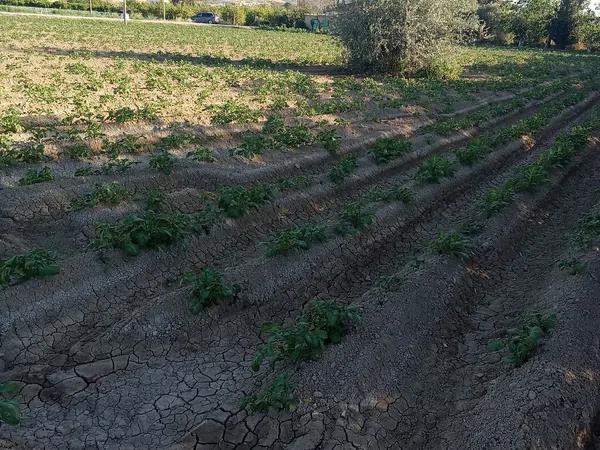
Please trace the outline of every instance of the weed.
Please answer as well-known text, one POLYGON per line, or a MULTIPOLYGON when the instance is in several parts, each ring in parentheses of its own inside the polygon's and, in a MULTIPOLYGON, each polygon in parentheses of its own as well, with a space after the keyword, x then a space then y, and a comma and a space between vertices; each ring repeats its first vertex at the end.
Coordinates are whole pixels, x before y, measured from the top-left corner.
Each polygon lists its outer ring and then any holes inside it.
POLYGON ((176 132, 162 138, 157 145, 161 149, 165 150, 172 149, 182 147, 182 146, 194 143, 198 143, 199 140, 194 134, 190 133, 176 132))
POLYGON ((357 161, 355 156, 348 156, 340 161, 340 163, 333 167, 329 173, 329 179, 333 182, 337 184, 343 182, 348 175, 355 171, 358 166, 357 161))
POLYGON ((51 171, 49 167, 45 167, 39 170, 33 169, 29 169, 25 174, 19 181, 19 185, 23 186, 46 182, 54 181, 54 176, 51 171))
POLYGON ((336 226, 336 232, 342 235, 351 234, 361 230, 374 222, 374 215, 372 212, 365 209, 365 205, 361 202, 352 202, 345 207, 342 211, 337 225, 336 226))
POLYGON ((333 128, 329 128, 321 131, 317 136, 317 141, 322 144, 325 149, 332 155, 337 156, 341 147, 341 137, 337 131, 333 128))
POLYGON ((98 250, 111 247, 122 249, 127 255, 134 256, 139 255, 140 249, 147 248, 151 249, 173 244, 185 234, 189 222, 187 217, 180 213, 170 214, 149 211, 142 215, 131 215, 114 224, 102 223, 97 224, 97 238, 91 242, 91 246, 98 250))
POLYGON ((433 155, 422 164, 417 171, 416 178, 419 182, 426 183, 439 183, 441 178, 452 177, 456 171, 456 167, 455 163, 440 155, 433 155))
POLYGON ((115 122, 121 124, 128 122, 134 121, 147 120, 155 120, 157 117, 155 109, 149 106, 134 109, 130 107, 123 107, 109 112, 107 119, 115 122))
POLYGON ((268 243, 267 256, 287 255, 291 250, 308 250, 313 243, 325 241, 326 237, 326 227, 322 225, 306 225, 292 228, 281 233, 274 239, 268 243))
POLYGON ((585 271, 586 267, 585 263, 576 257, 560 260, 558 265, 560 269, 567 272, 571 275, 575 275, 583 273, 585 271))
POLYGON ((265 184, 258 184, 246 189, 241 186, 232 186, 221 188, 218 194, 218 205, 224 212, 227 217, 238 218, 246 214, 250 208, 257 208, 273 198, 273 191, 271 187, 265 184))
POLYGON ((5 285, 13 281, 20 282, 33 278, 41 277, 45 277, 57 274, 60 270, 55 258, 51 253, 46 250, 40 249, 36 249, 25 253, 17 255, 0 262, 0 286, 5 285))
POLYGON ((383 164, 395 159, 397 159, 407 154, 411 148, 411 143, 407 140, 403 138, 378 138, 371 149, 371 152, 377 164, 383 164))
POLYGON ((0 386, 0 423, 5 423, 9 425, 19 425, 21 418, 21 408, 19 403, 15 400, 11 398, 5 398, 15 394, 18 389, 17 385, 13 383, 2 383, 0 386))
POLYGON ((294 362, 317 358, 323 351, 326 345, 339 343, 348 330, 350 324, 359 320, 360 315, 356 306, 346 306, 331 300, 321 300, 315 299, 310 302, 307 309, 295 323, 289 326, 273 324, 263 324, 263 329, 269 336, 266 343, 258 349, 252 363, 252 370, 257 371, 265 360, 269 360, 273 364, 279 360, 289 360, 294 362))
POLYGON ((158 170, 164 174, 169 175, 172 173, 175 164, 177 160, 175 157, 166 151, 161 151, 150 158, 149 162, 149 166, 153 168, 158 170))
POLYGON ((212 151, 210 149, 203 147, 199 147, 187 153, 186 158, 188 158, 198 162, 214 162, 215 158, 212 151))
POLYGON ((272 408, 278 410, 286 410, 292 412, 298 403, 292 393, 292 388, 289 382, 289 377, 286 373, 278 376, 261 391, 255 394, 248 395, 243 397, 241 403, 241 408, 245 409, 251 414, 258 412, 266 413, 272 408))
POLYGON ((495 215, 507 206, 512 203, 514 196, 513 190, 505 187, 499 188, 491 188, 485 193, 480 202, 480 206, 488 217, 495 215))
POLYGON ((93 190, 80 197, 73 199, 70 204, 70 210, 79 210, 96 206, 100 204, 116 205, 125 199, 130 195, 126 188, 118 182, 114 182, 106 184, 96 184, 93 190))
POLYGON ((556 316, 553 314, 550 315, 539 312, 534 312, 526 315, 521 321, 521 325, 518 328, 509 330, 507 339, 494 339, 488 343, 488 349, 492 351, 498 351, 506 347, 511 353, 510 359, 513 364, 518 367, 525 363, 531 357, 538 347, 543 336, 548 334, 556 325, 556 316))
POLYGON ((382 289, 386 291, 395 291, 403 285, 405 281, 405 277, 400 274, 395 273, 387 275, 381 277, 378 282, 378 286, 382 289))
POLYGON ((472 247, 469 240, 459 233, 455 232, 442 232, 438 233, 430 245, 431 245, 432 250, 439 254, 444 254, 464 258, 466 258, 472 255, 472 247))
POLYGON ((193 314, 197 314, 207 308, 233 298, 241 290, 238 285, 225 283, 220 273, 214 269, 210 268, 205 268, 199 274, 191 273, 185 275, 182 281, 185 284, 191 285, 190 310, 193 314))

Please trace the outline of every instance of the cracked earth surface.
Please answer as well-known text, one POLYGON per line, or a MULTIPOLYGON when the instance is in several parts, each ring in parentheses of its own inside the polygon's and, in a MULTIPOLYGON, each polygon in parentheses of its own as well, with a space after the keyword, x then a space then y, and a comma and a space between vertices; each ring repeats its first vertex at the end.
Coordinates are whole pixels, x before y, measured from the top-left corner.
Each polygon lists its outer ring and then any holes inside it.
MULTIPOLYGON (((600 150, 597 131, 568 167, 555 173, 538 192, 518 195, 513 205, 485 223, 473 240, 474 253, 466 260, 432 254, 427 246, 439 231, 461 227, 476 215, 477 201, 491 187, 498 186, 552 145, 560 133, 588 120, 600 107, 597 85, 586 85, 582 99, 545 123, 528 146, 520 138, 502 145, 480 163, 460 168, 453 177, 425 187, 413 181, 419 165, 433 154, 448 155, 463 144, 535 114, 564 93, 553 93, 481 126, 427 142, 417 131, 428 120, 395 117, 346 141, 343 151, 358 156, 358 171, 340 186, 328 182, 326 174, 334 162, 323 149, 303 152, 260 167, 180 167, 171 178, 138 171, 122 181, 135 193, 159 186, 167 193, 169 211, 198 212, 200 192, 229 183, 270 182, 283 175, 308 174, 314 182, 302 192, 286 193, 245 217, 216 224, 209 235, 191 235, 170 247, 128 258, 113 249, 100 255, 88 248, 97 220, 114 221, 141 208, 134 201, 112 208, 68 212, 69 201, 88 187, 85 181, 64 177, 52 186, 14 187, 18 172, 4 174, 0 214, 3 252, 36 244, 58 249, 62 272, 54 277, 9 286, 0 290, 0 381, 17 381, 25 405, 23 423, 16 429, 0 423, 0 448, 81 449, 244 449, 248 448, 301 449, 428 449, 597 448, 599 432, 600 310, 600 257, 597 248, 587 249, 585 274, 571 276, 559 270, 556 263, 569 254, 568 233, 583 215, 600 204, 600 150), (290 367, 299 403, 296 411, 247 414, 239 400, 272 375, 270 369, 250 371, 251 360, 264 338, 259 324, 293 320, 314 297, 333 298, 360 306, 363 318, 339 344, 328 347, 321 358, 290 367), (304 252, 267 259, 262 243, 275 233, 306 222, 332 224, 346 202, 359 199, 373 186, 401 186, 415 190, 414 204, 376 204, 374 223, 355 234, 331 239, 304 252), (485 345, 515 324, 523 313, 536 308, 555 312, 559 324, 530 360, 517 369, 485 345), (210 265, 221 268, 226 279, 241 285, 239 298, 192 316, 187 307, 188 290, 177 282, 185 272, 210 265), (405 158, 377 167, 368 156, 369 147, 378 136, 403 134, 413 141, 413 149, 405 158), (396 289, 385 289, 378 280, 403 268, 403 281, 396 289)), ((488 101, 456 113, 457 116, 490 105, 488 101)))

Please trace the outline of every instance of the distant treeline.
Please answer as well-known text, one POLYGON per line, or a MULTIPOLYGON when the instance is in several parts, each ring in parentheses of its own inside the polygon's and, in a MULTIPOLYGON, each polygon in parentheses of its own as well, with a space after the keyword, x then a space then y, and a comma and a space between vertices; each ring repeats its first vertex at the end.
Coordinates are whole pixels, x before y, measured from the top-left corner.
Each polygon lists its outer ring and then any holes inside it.
MULTIPOLYGON (((179 4, 166 3, 165 7, 166 18, 170 20, 186 20, 199 12, 213 12, 219 14, 223 22, 240 25, 297 28, 305 28, 305 10, 289 6, 258 5, 254 6, 231 5, 221 6, 179 4)), ((0 0, 0 5, 6 5, 60 9, 64 9, 88 11, 90 7, 89 0, 0 0)), ((163 18, 163 6, 160 1, 155 3, 135 1, 127 1, 128 12, 132 18, 163 18)), ((109 2, 102 0, 92 0, 92 7, 93 11, 119 13, 122 9, 122 4, 109 2)))
POLYGON ((478 13, 481 25, 480 38, 504 44, 515 44, 548 47, 600 50, 600 18, 590 9, 588 0, 478 0, 478 13))

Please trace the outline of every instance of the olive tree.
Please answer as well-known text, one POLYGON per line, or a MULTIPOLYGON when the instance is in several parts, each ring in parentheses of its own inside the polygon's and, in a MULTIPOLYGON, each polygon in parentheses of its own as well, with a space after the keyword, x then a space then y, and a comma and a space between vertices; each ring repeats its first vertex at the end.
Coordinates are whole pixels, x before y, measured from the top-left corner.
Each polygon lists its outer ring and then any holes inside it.
POLYGON ((350 64, 357 69, 371 71, 396 73, 408 76, 429 75, 445 77, 453 77, 460 73, 449 57, 448 49, 451 45, 461 41, 478 27, 476 16, 476 0, 354 0, 339 6, 333 24, 333 31, 340 39, 347 49, 350 64))

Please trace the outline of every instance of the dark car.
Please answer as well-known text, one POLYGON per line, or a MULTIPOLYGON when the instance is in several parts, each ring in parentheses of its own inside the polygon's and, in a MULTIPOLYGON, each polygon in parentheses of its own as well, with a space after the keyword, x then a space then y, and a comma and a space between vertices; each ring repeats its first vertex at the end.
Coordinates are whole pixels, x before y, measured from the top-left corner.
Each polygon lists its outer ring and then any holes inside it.
POLYGON ((220 18, 217 14, 209 12, 200 12, 192 17, 191 20, 194 22, 199 23, 216 24, 220 23, 220 18))

